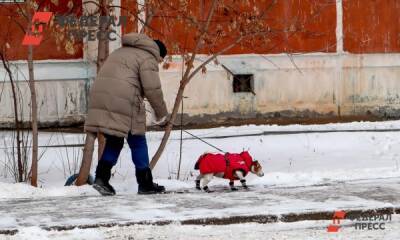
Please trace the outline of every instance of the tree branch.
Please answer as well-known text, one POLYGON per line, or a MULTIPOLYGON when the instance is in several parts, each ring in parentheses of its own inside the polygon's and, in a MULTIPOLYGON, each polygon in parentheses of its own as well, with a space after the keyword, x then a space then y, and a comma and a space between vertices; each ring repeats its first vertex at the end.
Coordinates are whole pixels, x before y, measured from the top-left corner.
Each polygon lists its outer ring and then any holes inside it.
POLYGON ((232 43, 220 51, 214 54, 205 61, 200 65, 190 74, 188 78, 190 79, 194 77, 202 68, 212 61, 218 56, 229 50, 238 44, 238 43, 245 37, 241 36, 240 37, 236 39, 236 41, 232 43))

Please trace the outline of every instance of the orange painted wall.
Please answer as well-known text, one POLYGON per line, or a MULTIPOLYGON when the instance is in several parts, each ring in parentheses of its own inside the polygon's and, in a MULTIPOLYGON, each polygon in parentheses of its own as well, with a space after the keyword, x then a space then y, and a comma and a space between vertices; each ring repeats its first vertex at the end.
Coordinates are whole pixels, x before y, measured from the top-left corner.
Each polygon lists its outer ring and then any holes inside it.
MULTIPOLYGON (((308 52, 334 52, 336 49, 336 5, 334 0, 278 0, 270 9, 271 0, 250 0, 252 6, 258 6, 261 12, 265 12, 265 21, 272 29, 277 30, 267 39, 261 39, 249 42, 241 46, 235 47, 226 53, 231 54, 254 53, 308 52), (293 32, 286 32, 291 29, 300 29, 293 34, 293 32)), ((176 19, 177 13, 170 9, 171 7, 164 6, 162 10, 155 16, 150 26, 156 30, 151 32, 152 36, 166 40, 169 44, 169 49, 174 49, 173 43, 179 42, 183 49, 189 50, 193 49, 194 41, 194 36, 189 28, 183 29, 182 24, 176 19)), ((205 14, 209 6, 209 1, 199 0, 193 0, 188 2, 190 3, 189 13, 201 18, 205 19, 205 14)), ((229 24, 229 15, 225 16, 223 11, 217 11, 215 21, 213 21, 211 26, 215 29, 217 24, 221 24, 225 30, 229 24)), ((214 51, 222 48, 233 39, 228 36, 223 39, 219 39, 214 51)), ((230 6, 237 6, 238 1, 230 0, 226 0, 230 6)), ((239 6, 237 10, 248 8, 247 4, 243 4, 243 6, 239 6)), ((172 6, 176 6, 179 1, 170 1, 172 6)), ((207 49, 202 49, 200 53, 208 53, 207 49)), ((235 34, 231 35, 235 38, 235 34)))
MULTIPOLYGON (((295 33, 285 32, 276 32, 267 39, 260 39, 237 46, 227 52, 227 54, 300 52, 336 52, 336 0, 278 0, 266 14, 265 21, 271 28, 281 30, 285 29, 298 28, 303 30, 295 33)), ((400 53, 400 0, 343 0, 343 16, 344 50, 353 53, 400 53)), ((179 43, 183 50, 189 50, 193 48, 194 42, 194 36, 190 28, 184 29, 177 19, 177 12, 165 5, 156 15, 151 24, 153 31, 149 32, 153 37, 162 39, 166 42, 171 53, 179 53, 175 43, 179 43)), ((26 59, 27 47, 20 45, 24 34, 14 19, 24 28, 28 24, 17 12, 17 7, 13 4, 0 4, 0 46, 4 46, 5 42, 9 43, 8 55, 9 59, 26 59)), ((83 48, 82 43, 77 43, 73 46, 74 52, 68 51, 65 45, 56 44, 55 38, 47 28, 45 32, 45 39, 40 46, 34 48, 34 56, 36 60, 47 59, 77 59, 83 57, 83 48)), ((137 11, 137 0, 121 0, 122 7, 121 14, 128 17, 128 25, 123 28, 123 33, 137 31, 137 18, 133 16, 137 11)), ((203 0, 190 0, 187 14, 194 14, 200 19, 205 19, 205 15, 211 1, 203 0)), ((50 0, 44 0, 41 9, 47 9, 59 14, 69 12, 68 1, 61 1, 56 5, 50 0)), ((220 8, 216 13, 216 19, 211 23, 214 30, 218 24, 226 28, 226 23, 229 19, 220 8)), ((263 11, 273 0, 249 0, 250 4, 257 6, 263 11)), ((230 40, 229 36, 215 42, 213 51, 220 49, 230 40)), ((82 0, 70 0, 75 4, 72 13, 80 14, 82 10, 82 0)), ((165 1, 175 7, 179 0, 165 1)), ((209 53, 209 49, 201 49, 199 53, 209 53)), ((244 9, 249 7, 244 5, 237 9, 244 9)), ((241 2, 233 0, 224 0, 234 2, 241 2)))
POLYGON ((122 32, 123 34, 131 32, 137 32, 138 21, 137 20, 137 1, 135 0, 121 0, 121 16, 127 16, 128 18, 128 20, 127 25, 122 27, 122 32))
MULTIPOLYGON (((23 46, 21 45, 24 33, 21 27, 25 29, 28 25, 28 23, 22 15, 17 12, 19 8, 14 4, 0 4, 0 47, 5 46, 6 41, 9 45, 9 49, 7 51, 7 55, 10 60, 27 59, 27 46, 23 46)), ((47 26, 45 29, 44 39, 40 45, 34 47, 34 60, 51 59, 75 59, 83 57, 83 43, 77 42, 72 46, 64 44, 56 44, 56 39, 47 26)), ((82 10, 82 0, 72 0, 73 5, 67 5, 68 1, 58 1, 59 5, 55 5, 51 0, 37 1, 41 2, 40 7, 40 11, 50 11, 59 14, 67 13, 80 14, 82 10)), ((21 9, 25 4, 20 4, 21 9)))
POLYGON ((400 0, 344 0, 343 5, 344 11, 343 16, 344 50, 353 53, 396 53, 400 52, 400 0))

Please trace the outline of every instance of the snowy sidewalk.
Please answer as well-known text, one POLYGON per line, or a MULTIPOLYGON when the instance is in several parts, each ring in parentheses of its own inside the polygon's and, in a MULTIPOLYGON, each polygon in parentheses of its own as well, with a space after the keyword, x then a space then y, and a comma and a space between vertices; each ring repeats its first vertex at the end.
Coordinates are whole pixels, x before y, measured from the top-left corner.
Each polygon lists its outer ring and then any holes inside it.
POLYGON ((296 221, 296 218, 288 219, 293 213, 314 216, 310 213, 325 213, 340 209, 345 210, 359 210, 388 208, 399 213, 400 203, 400 178, 373 179, 342 182, 327 182, 319 185, 292 187, 256 185, 252 187, 251 191, 229 192, 224 191, 222 186, 213 187, 219 192, 211 193, 195 192, 180 194, 171 194, 144 196, 133 194, 123 194, 112 197, 103 197, 95 195, 85 196, 0 200, 0 232, 5 233, 5 230, 15 230, 22 227, 37 226, 44 228, 69 229, 74 226, 86 227, 91 226, 112 226, 116 224, 130 225, 137 223, 152 222, 160 224, 174 222, 180 222, 184 224, 198 224, 204 221, 219 221, 222 225, 225 218, 226 223, 282 221, 296 221))
MULTIPOLYGON (((155 181, 172 190, 187 188, 190 193, 149 196, 136 195, 136 181, 129 148, 124 147, 111 182, 119 194, 114 197, 101 197, 91 186, 75 187, 63 187, 66 178, 80 167, 72 163, 80 161, 81 148, 41 148, 43 156, 39 165, 41 188, 34 188, 22 183, 13 184, 13 175, 2 173, 0 177, 0 239, 52 239, 55 235, 63 239, 141 239, 145 238, 162 239, 220 239, 223 234, 228 239, 260 239, 270 235, 280 239, 326 239, 326 228, 332 221, 334 210, 344 210, 349 218, 378 209, 381 214, 396 213, 388 231, 374 231, 372 238, 369 231, 359 232, 350 227, 346 228, 350 234, 336 239, 353 239, 357 236, 372 239, 396 239, 400 229, 400 142, 399 138, 400 121, 390 122, 331 124, 324 125, 252 126, 191 130, 190 132, 229 152, 239 152, 246 148, 262 165, 266 176, 261 178, 251 175, 247 177, 252 191, 226 192, 227 182, 220 179, 214 179, 209 187, 218 191, 210 194, 194 191, 194 178, 198 173, 192 169, 199 156, 214 149, 186 135, 183 144, 181 172, 180 178, 189 181, 165 180, 176 179, 180 149, 179 131, 174 131, 163 155, 154 171, 155 181), (237 237, 237 228, 243 229, 242 233, 253 237, 237 237), (175 231, 183 233, 181 238, 174 236, 175 231), (187 234, 194 234, 194 238, 187 238, 187 234), (235 224, 225 226, 212 224, 235 224), (210 231, 218 234, 210 235, 210 231)), ((40 133, 40 145, 81 144, 84 140, 84 134, 40 133)), ((0 141, 7 144, 0 146, 0 159, 7 159, 12 152, 12 132, 0 132, 0 141)), ((162 137, 162 132, 150 132, 146 135, 149 145, 149 154, 153 155, 162 137)), ((92 175, 96 164, 96 160, 92 167, 92 175)))

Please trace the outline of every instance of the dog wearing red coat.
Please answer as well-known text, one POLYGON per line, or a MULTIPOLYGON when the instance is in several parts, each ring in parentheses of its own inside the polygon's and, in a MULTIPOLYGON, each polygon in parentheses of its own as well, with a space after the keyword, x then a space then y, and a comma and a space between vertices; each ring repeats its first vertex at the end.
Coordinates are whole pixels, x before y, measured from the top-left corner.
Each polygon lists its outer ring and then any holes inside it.
POLYGON ((240 180, 241 184, 243 188, 247 189, 246 181, 245 176, 250 172, 260 177, 264 176, 261 166, 258 161, 254 160, 247 151, 244 151, 240 153, 233 153, 217 154, 207 153, 202 155, 197 161, 195 165, 195 170, 199 170, 200 172, 199 176, 196 179, 196 189, 200 190, 202 189, 207 192, 211 192, 208 186, 208 184, 214 176, 217 177, 228 179, 230 188, 233 191, 238 190, 234 185, 234 180, 240 180))

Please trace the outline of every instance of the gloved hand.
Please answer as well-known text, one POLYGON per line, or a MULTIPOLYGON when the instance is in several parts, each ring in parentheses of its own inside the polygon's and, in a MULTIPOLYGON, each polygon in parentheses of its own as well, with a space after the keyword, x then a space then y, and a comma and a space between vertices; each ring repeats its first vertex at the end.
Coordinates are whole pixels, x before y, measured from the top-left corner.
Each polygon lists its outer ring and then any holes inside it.
POLYGON ((160 119, 156 121, 154 121, 154 124, 159 127, 164 128, 169 124, 171 116, 169 113, 168 115, 167 115, 160 119))

